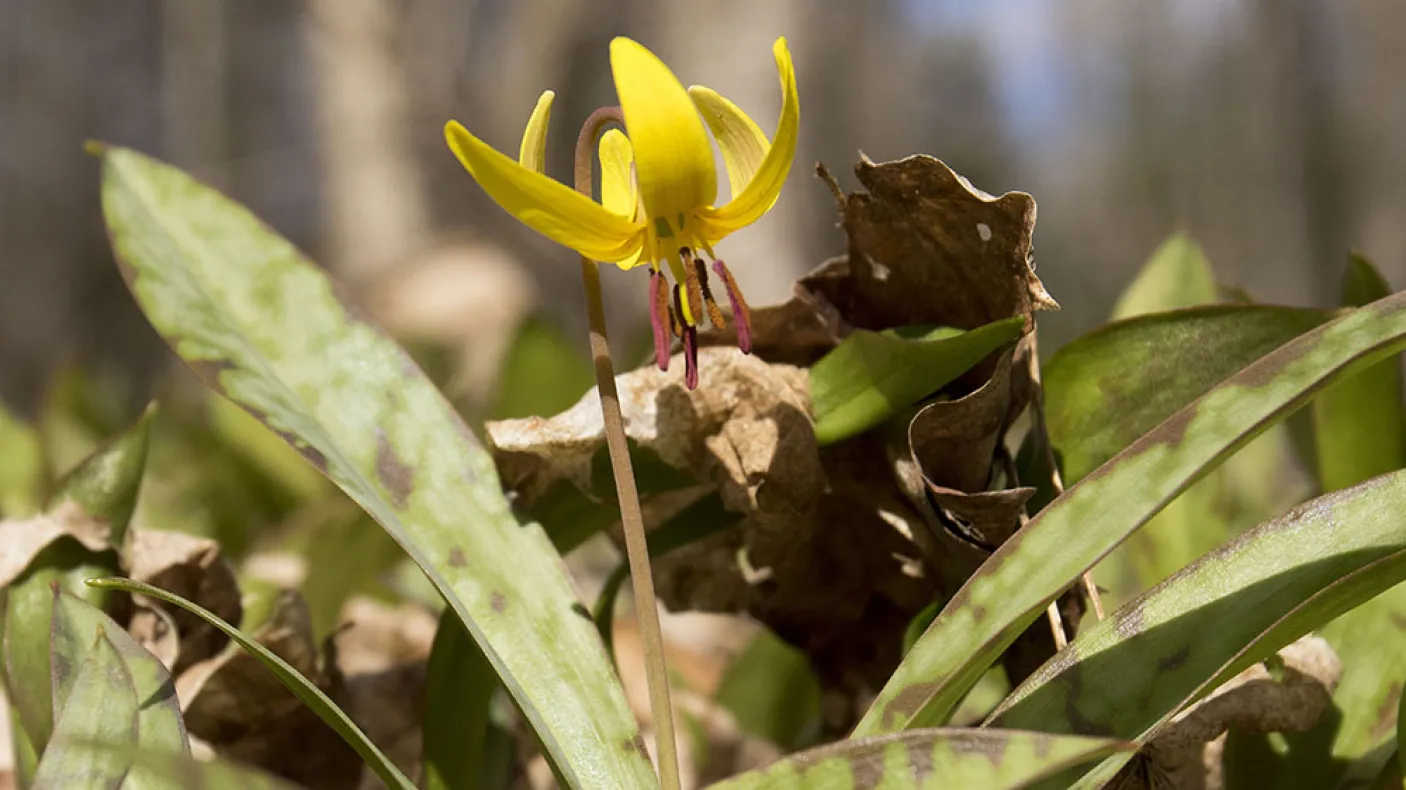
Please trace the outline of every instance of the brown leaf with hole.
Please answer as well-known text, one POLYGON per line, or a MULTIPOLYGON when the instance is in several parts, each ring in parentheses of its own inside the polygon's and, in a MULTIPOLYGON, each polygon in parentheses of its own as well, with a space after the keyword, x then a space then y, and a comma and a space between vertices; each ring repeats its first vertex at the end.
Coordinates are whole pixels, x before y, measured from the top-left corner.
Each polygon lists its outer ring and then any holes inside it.
MULTIPOLYGON (((214 540, 182 533, 155 530, 133 529, 124 554, 125 566, 130 577, 177 594, 211 611, 227 622, 238 623, 243 615, 239 588, 233 571, 221 555, 219 546, 214 540)), ((166 610, 176 625, 180 640, 173 674, 180 674, 197 663, 216 655, 228 642, 228 638, 200 618, 182 609, 160 607, 166 610)))
POLYGON ((1026 193, 1012 192, 996 197, 979 190, 939 160, 929 156, 918 155, 879 164, 863 158, 854 170, 864 190, 844 196, 840 208, 849 243, 848 261, 838 261, 803 281, 807 289, 828 301, 854 326, 873 330, 902 325, 928 324, 970 329, 1011 316, 1025 316, 1028 329, 1033 329, 1032 312, 1059 309, 1033 271, 1033 232, 1036 216, 1035 200, 1026 193))

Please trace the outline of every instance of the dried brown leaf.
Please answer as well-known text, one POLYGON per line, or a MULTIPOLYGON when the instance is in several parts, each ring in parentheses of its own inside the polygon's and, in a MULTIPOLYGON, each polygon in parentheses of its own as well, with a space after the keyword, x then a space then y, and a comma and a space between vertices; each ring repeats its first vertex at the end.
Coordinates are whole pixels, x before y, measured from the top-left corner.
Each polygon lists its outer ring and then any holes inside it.
MULTIPOLYGON (((233 571, 221 555, 219 545, 213 540, 183 533, 137 529, 131 532, 124 556, 128 575, 132 578, 175 593, 211 611, 227 622, 238 623, 242 616, 240 593, 233 571)), ((181 609, 167 610, 176 626, 180 641, 173 671, 177 675, 198 663, 216 655, 228 642, 226 637, 203 620, 181 609)))
MULTIPOLYGON (((855 441, 819 450, 808 413, 808 384, 805 370, 740 354, 733 348, 705 348, 700 351, 701 386, 691 392, 683 388, 679 371, 662 372, 651 366, 624 374, 618 379, 627 434, 636 444, 696 481, 700 491, 716 490, 727 509, 742 517, 738 526, 672 552, 655 560, 656 587, 662 601, 671 609, 749 613, 812 654, 821 675, 834 683, 874 682, 897 663, 901 634, 909 619, 935 596, 930 580, 901 572, 920 553, 895 522, 918 519, 894 487, 881 441, 855 441)), ((529 419, 487 424, 488 439, 504 477, 527 502, 564 479, 589 492, 600 487, 591 477, 592 459, 604 441, 597 394, 590 392, 571 410, 549 419, 529 419)), ((647 527, 658 527, 665 515, 645 500, 647 527)))
POLYGON ((37 515, 31 518, 0 520, 0 587, 6 586, 15 580, 41 551, 58 539, 66 537, 74 539, 91 551, 100 552, 110 548, 110 526, 105 519, 94 518, 75 502, 65 501, 50 513, 37 515))
POLYGON ((998 197, 982 192, 934 157, 919 155, 880 164, 863 159, 854 170, 865 191, 848 194, 840 207, 850 244, 848 263, 837 264, 804 280, 807 289, 825 298, 854 326, 870 329, 916 324, 932 324, 968 329, 1015 315, 1026 316, 1028 329, 1033 329, 1032 312, 1059 309, 1034 273, 1032 236, 1036 215, 1035 200, 1025 193, 1011 192, 998 197))
MULTIPOLYGON (((362 765, 354 750, 251 655, 232 644, 219 654, 192 666, 177 678, 176 686, 190 733, 224 756, 247 762, 316 790, 353 787, 360 778, 362 765)), ((288 590, 279 596, 265 624, 253 636, 328 694, 339 706, 346 706, 347 700, 340 673, 325 671, 319 660, 306 603, 295 593, 288 590)))

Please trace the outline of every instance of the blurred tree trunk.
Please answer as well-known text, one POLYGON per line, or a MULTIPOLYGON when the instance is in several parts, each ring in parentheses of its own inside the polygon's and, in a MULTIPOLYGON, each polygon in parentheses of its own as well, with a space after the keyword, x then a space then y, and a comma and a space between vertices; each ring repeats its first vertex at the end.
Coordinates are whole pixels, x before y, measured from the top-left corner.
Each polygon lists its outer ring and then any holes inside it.
POLYGON ((367 282, 415 250, 426 239, 429 219, 415 156, 407 135, 411 125, 409 92, 398 43, 402 5, 385 0, 309 0, 306 26, 312 54, 311 67, 323 185, 324 263, 353 282, 367 282))

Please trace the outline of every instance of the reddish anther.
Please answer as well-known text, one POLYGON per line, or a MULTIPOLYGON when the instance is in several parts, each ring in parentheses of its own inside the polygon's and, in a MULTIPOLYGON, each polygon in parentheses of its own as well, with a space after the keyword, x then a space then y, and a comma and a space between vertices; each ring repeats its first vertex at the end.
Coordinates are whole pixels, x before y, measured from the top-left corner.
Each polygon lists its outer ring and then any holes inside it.
POLYGON ((715 260, 712 265, 715 272, 723 282, 727 293, 737 327, 737 338, 738 348, 745 354, 750 354, 752 349, 752 340, 749 308, 738 287, 733 277, 722 260, 715 260))
POLYGON ((657 366, 662 370, 667 371, 671 354, 671 328, 672 320, 670 312, 668 279, 658 270, 651 272, 650 289, 650 312, 657 366))

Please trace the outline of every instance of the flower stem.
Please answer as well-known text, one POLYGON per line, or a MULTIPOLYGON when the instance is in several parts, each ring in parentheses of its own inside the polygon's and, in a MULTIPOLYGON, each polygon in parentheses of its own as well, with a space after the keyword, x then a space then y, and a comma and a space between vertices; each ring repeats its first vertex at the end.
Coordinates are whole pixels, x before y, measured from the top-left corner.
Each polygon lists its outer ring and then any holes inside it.
MULTIPOLYGON (((581 265, 590 334, 590 344, 613 476, 615 481, 639 627, 644 649, 646 676, 656 737, 657 769, 663 790, 679 790, 680 779, 668 676, 643 519, 624 426, 609 346, 598 264, 582 256, 581 265)), ((575 188, 588 197, 592 196, 593 166, 598 138, 609 123, 624 123, 619 107, 606 107, 598 110, 587 119, 578 138, 575 155, 575 188)))

